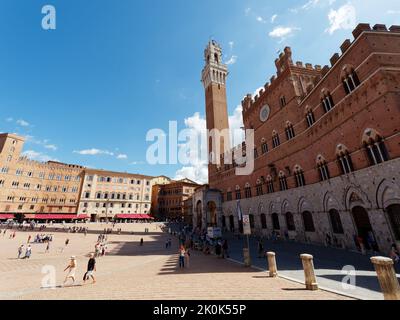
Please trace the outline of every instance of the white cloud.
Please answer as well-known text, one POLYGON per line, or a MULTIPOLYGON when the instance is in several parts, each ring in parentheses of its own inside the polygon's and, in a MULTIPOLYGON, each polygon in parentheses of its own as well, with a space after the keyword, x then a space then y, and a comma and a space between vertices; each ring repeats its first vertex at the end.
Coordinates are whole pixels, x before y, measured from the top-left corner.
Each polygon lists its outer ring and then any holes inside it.
POLYGON ((56 146, 52 144, 48 144, 48 145, 43 146, 47 149, 55 151, 58 149, 57 146, 56 146))
POLYGON ((281 26, 277 26, 279 27, 274 28, 269 34, 270 37, 275 38, 280 38, 281 41, 285 40, 288 37, 292 36, 296 30, 297 31, 301 29, 299 28, 287 27, 281 26))
POLYGON ((230 50, 233 50, 234 45, 234 41, 231 41, 227 44, 229 44, 230 50))
POLYGON ((349 3, 344 5, 337 10, 331 10, 328 16, 330 27, 325 31, 332 34, 336 31, 342 29, 353 29, 356 24, 356 10, 354 6, 349 3))
POLYGON ((248 8, 245 9, 245 15, 248 16, 250 14, 251 10, 252 9, 248 7, 248 8))
POLYGON ((52 161, 60 161, 58 160, 53 158, 43 153, 32 150, 28 150, 24 152, 23 151, 22 155, 32 160, 43 162, 52 161))
POLYGON ((117 159, 122 159, 120 160, 125 159, 126 159, 129 157, 125 154, 118 154, 117 157, 117 159))
POLYGON ((12 122, 14 119, 12 117, 8 117, 6 120, 6 122, 12 122))
POLYGON ((259 16, 255 19, 259 22, 262 23, 266 23, 266 20, 260 16, 259 16))
POLYGON ((232 65, 236 63, 237 62, 237 58, 239 58, 235 55, 232 55, 230 59, 224 63, 228 64, 226 65, 232 65))
POLYGON ((271 21, 270 19, 271 23, 274 23, 276 20, 278 16, 279 15, 275 14, 271 17, 271 21))
POLYGON ((243 120, 242 110, 242 106, 238 105, 234 111, 233 115, 230 115, 228 121, 229 119, 229 124, 232 136, 231 146, 236 146, 240 144, 244 141, 244 132, 242 128, 244 127, 243 120))
MULTIPOLYGON (((200 183, 207 183, 208 179, 208 162, 207 153, 208 155, 207 145, 201 145, 201 150, 198 150, 192 153, 191 160, 192 160, 191 164, 183 167, 176 171, 175 178, 173 179, 180 179, 187 178, 200 183)), ((235 109, 233 114, 228 117, 229 124, 232 135, 231 140, 231 145, 235 146, 241 143, 244 138, 244 133, 242 129, 243 125, 242 116, 242 107, 239 106, 235 109)), ((199 136, 207 134, 206 127, 206 120, 201 116, 199 112, 197 112, 192 116, 184 120, 187 129, 194 130, 199 136)), ((190 150, 196 149, 194 147, 190 150)))
POLYGON ((98 155, 108 155, 113 156, 114 154, 115 153, 106 150, 102 150, 94 148, 90 149, 88 149, 77 151, 73 151, 73 153, 76 153, 82 155, 89 155, 93 156, 98 155))
POLYGON ((58 147, 54 144, 50 144, 48 139, 44 139, 42 140, 35 137, 31 135, 25 135, 24 137, 26 141, 26 142, 41 146, 47 149, 54 151, 58 150, 58 147))
POLYGON ((139 165, 146 164, 146 162, 142 161, 132 161, 134 162, 130 162, 129 165, 139 165))
POLYGON ((26 127, 30 126, 30 124, 26 121, 22 119, 20 119, 16 121, 17 124, 21 126, 26 127))
POLYGON ((321 1, 319 0, 309 0, 308 2, 304 4, 301 8, 304 10, 307 10, 311 8, 316 6, 321 1))
POLYGON ((387 14, 399 14, 400 16, 400 10, 389 10, 388 9, 387 14))
POLYGON ((207 164, 199 163, 198 165, 194 165, 189 167, 183 167, 177 171, 175 175, 174 180, 181 180, 186 178, 196 182, 200 184, 204 184, 207 183, 208 179, 208 169, 207 164))
POLYGON ((321 7, 327 4, 329 5, 327 6, 331 6, 337 1, 335 0, 308 0, 307 2, 299 7, 294 8, 290 8, 289 11, 295 14, 297 14, 301 11, 307 11, 314 8, 319 7, 321 7))

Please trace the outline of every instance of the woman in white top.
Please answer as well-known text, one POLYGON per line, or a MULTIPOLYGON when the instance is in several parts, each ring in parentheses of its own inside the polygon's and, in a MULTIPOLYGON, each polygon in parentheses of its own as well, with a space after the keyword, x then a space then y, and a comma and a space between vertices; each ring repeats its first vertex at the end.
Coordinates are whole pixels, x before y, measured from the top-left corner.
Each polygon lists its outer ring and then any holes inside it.
POLYGON ((73 281, 74 284, 75 282, 75 273, 77 266, 76 256, 72 256, 69 264, 64 271, 64 272, 68 270, 70 270, 69 271, 65 279, 64 284, 65 286, 65 284, 68 280, 70 277, 73 281))

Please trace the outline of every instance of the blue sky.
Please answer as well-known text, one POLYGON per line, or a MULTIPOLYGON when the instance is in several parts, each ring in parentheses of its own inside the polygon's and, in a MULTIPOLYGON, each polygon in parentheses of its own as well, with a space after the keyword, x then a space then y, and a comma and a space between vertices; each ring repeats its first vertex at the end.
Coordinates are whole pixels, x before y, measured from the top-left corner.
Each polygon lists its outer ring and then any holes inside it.
POLYGON ((210 38, 217 40, 223 46, 225 62, 229 62, 228 101, 232 127, 240 127, 240 110, 236 108, 246 93, 252 93, 266 82, 275 73, 274 62, 278 51, 288 45, 292 47, 294 59, 321 65, 328 64, 333 53, 337 52, 343 40, 350 37, 353 27, 357 22, 400 24, 400 0, 304 0, 300 1, 238 0, 117 0, 1 0, 0 5, 0 111, 0 132, 16 132, 27 137, 25 150, 30 157, 40 160, 54 159, 99 168, 152 175, 185 176, 203 182, 207 176, 203 162, 193 166, 171 165, 152 166, 146 163, 146 151, 150 144, 145 139, 147 131, 154 128, 168 129, 168 121, 177 120, 180 128, 204 126, 204 97, 200 76, 203 65, 203 50, 210 38), (46 31, 41 28, 42 7, 48 4, 54 5, 57 11, 57 30, 46 31))

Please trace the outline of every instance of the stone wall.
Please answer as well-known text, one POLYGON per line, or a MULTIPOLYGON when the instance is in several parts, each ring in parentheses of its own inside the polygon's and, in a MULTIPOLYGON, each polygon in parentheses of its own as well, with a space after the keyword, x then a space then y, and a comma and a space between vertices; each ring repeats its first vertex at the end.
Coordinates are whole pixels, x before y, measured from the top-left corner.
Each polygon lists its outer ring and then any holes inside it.
MULTIPOLYGON (((293 214, 296 227, 296 231, 289 232, 289 236, 298 241, 325 244, 327 234, 338 239, 338 245, 350 249, 357 249, 353 236, 358 233, 353 213, 355 207, 362 207, 367 211, 375 238, 381 252, 388 254, 391 244, 397 242, 386 210, 390 205, 400 204, 400 159, 396 159, 384 163, 319 183, 303 187, 246 199, 239 200, 244 214, 253 214, 255 219, 254 234, 270 236, 273 231, 272 214, 276 213, 279 217, 280 229, 282 236, 287 230, 286 215, 287 211, 293 214), (334 234, 328 212, 333 209, 339 212, 344 231, 344 234, 334 234), (305 232, 302 214, 305 210, 311 212, 315 227, 315 232, 305 232), (261 214, 265 214, 267 219, 267 228, 263 229, 261 223, 261 214)), ((237 201, 223 202, 223 215, 228 226, 230 214, 234 216, 235 230, 238 230, 237 208, 237 201)))

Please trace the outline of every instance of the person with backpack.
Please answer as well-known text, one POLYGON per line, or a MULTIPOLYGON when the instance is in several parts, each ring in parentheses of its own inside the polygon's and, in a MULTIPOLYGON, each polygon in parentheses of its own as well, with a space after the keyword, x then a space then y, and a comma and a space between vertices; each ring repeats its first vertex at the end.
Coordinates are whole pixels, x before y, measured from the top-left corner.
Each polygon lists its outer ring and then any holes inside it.
POLYGON ((21 256, 24 248, 24 245, 21 245, 18 249, 18 258, 19 260, 21 256))
POLYGON ((84 283, 85 284, 87 280, 91 277, 93 281, 92 284, 96 283, 95 276, 94 278, 94 273, 96 270, 96 262, 94 254, 92 253, 88 262, 87 268, 87 272, 85 274, 83 279, 84 283))
POLYGON ((179 250, 179 268, 183 269, 185 266, 185 259, 186 251, 184 247, 185 246, 181 246, 179 250))

